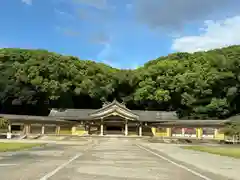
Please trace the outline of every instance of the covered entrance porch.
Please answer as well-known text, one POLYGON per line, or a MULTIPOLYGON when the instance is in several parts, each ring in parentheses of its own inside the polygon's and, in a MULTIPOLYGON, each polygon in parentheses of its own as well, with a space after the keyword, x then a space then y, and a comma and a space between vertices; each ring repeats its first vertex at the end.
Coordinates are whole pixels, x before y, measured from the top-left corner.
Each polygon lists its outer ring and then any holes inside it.
POLYGON ((125 105, 121 104, 115 100, 113 102, 103 106, 102 108, 97 110, 90 114, 91 119, 92 123, 90 124, 89 131, 89 135, 93 134, 93 131, 91 131, 91 127, 95 126, 97 129, 94 134, 96 134, 96 131, 100 136, 107 135, 120 135, 124 136, 135 135, 142 136, 142 124, 139 120, 139 117, 130 110, 125 107, 125 105))
POLYGON ((118 120, 117 121, 117 116, 115 121, 111 120, 110 121, 108 120, 104 120, 103 123, 103 135, 123 135, 127 134, 125 132, 125 125, 124 121, 120 119, 118 120))
POLYGON ((137 123, 118 121, 106 121, 104 119, 102 123, 93 123, 89 125, 89 127, 88 131, 89 135, 98 135, 105 136, 110 135, 135 136, 142 136, 142 125, 141 123, 137 123))

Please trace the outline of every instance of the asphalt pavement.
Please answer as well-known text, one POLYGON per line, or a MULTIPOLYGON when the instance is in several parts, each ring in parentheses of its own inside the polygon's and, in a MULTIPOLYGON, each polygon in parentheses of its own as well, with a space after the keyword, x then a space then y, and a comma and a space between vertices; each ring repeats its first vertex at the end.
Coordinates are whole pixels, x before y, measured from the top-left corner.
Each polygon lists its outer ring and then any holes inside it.
POLYGON ((218 175, 203 171, 170 159, 162 153, 160 155, 157 151, 153 151, 145 146, 140 145, 139 142, 133 139, 109 138, 98 138, 95 140, 91 141, 87 144, 50 144, 45 147, 40 147, 25 151, 10 153, 0 153, 0 168, 1 180, 94 180, 175 180, 227 180, 228 178, 218 176, 218 175))

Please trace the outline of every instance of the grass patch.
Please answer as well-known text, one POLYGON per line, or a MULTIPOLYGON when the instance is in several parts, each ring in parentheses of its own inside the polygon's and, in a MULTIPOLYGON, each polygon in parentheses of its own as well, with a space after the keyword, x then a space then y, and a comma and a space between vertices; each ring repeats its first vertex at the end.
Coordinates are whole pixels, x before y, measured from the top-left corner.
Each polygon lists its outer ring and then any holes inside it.
POLYGON ((214 146, 185 146, 181 148, 191 150, 205 152, 213 154, 217 154, 218 155, 231 157, 236 158, 240 158, 240 147, 230 147, 214 146))
POLYGON ((35 143, 18 143, 4 142, 0 142, 0 152, 15 151, 21 150, 28 149, 35 147, 41 146, 45 144, 35 143))

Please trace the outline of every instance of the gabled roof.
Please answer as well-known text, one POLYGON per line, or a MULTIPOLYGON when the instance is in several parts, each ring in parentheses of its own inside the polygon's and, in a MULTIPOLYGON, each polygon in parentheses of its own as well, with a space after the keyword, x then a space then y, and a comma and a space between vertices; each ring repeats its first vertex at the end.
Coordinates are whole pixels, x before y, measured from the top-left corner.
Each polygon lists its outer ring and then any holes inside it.
POLYGON ((105 111, 105 110, 110 108, 111 107, 115 106, 125 110, 126 111, 130 113, 131 113, 133 112, 124 105, 125 104, 119 103, 115 98, 111 103, 105 104, 103 104, 102 108, 95 110, 90 114, 93 114, 101 111, 105 111))
POLYGON ((133 120, 138 120, 139 118, 139 116, 132 111, 127 108, 126 107, 125 105, 121 104, 115 100, 113 102, 103 106, 103 107, 90 113, 89 115, 94 118, 104 118, 112 116, 119 116, 126 119, 133 120))
POLYGON ((239 114, 232 116, 227 119, 230 121, 240 121, 240 114, 239 114))
POLYGON ((90 113, 94 111, 94 109, 67 109, 63 111, 59 111, 55 109, 52 109, 49 114, 49 116, 57 117, 68 118, 74 120, 86 120, 90 118, 89 115, 90 113))
POLYGON ((60 122, 69 122, 64 120, 68 120, 66 118, 62 119, 57 117, 43 116, 39 116, 27 115, 23 115, 7 114, 0 114, 0 117, 3 118, 10 120, 23 121, 36 121, 45 122, 49 121, 60 122))
MULTIPOLYGON (((132 110, 132 113, 139 116, 138 120, 141 121, 148 121, 150 122, 163 121, 178 120, 177 114, 175 112, 157 111, 146 111, 136 110, 132 110)), ((69 119, 76 120, 86 120, 91 119, 92 116, 89 116, 97 111, 94 109, 66 109, 65 111, 61 111, 51 110, 49 116, 51 116, 69 119)))

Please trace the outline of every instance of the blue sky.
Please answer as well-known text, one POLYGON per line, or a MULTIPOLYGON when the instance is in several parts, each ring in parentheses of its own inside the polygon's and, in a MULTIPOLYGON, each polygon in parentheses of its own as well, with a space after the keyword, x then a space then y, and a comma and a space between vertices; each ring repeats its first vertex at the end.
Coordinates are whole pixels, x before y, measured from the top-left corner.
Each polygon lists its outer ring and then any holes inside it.
POLYGON ((179 51, 193 52, 236 44, 240 44, 240 36, 238 35, 240 30, 240 13, 240 0, 210 0, 181 0, 183 1, 175 0, 1 0, 0 13, 1 26, 0 31, 0 47, 40 48, 64 54, 77 56, 81 59, 88 59, 105 63, 118 68, 135 68, 143 64, 148 61, 169 53, 179 51))

